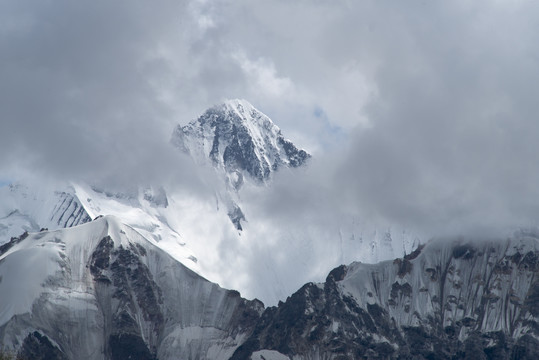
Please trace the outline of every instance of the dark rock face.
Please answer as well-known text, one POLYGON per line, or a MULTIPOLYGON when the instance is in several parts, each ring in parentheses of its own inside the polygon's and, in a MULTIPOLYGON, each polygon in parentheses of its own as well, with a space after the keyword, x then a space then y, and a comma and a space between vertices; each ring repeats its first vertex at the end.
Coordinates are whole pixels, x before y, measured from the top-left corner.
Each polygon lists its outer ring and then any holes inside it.
POLYGON ((340 297, 333 279, 329 278, 323 287, 309 283, 276 308, 270 308, 266 310, 252 336, 237 350, 231 359, 250 359, 252 352, 261 349, 271 349, 290 356, 297 355, 308 358, 316 353, 333 359, 358 359, 370 354, 375 354, 382 359, 394 353, 394 349, 388 344, 373 342, 372 336, 385 336, 398 339, 403 342, 397 330, 386 320, 387 314, 383 309, 375 305, 370 307, 366 310, 359 307, 352 297, 340 297))
POLYGON ((164 324, 164 317, 160 307, 163 303, 161 290, 155 282, 148 268, 140 261, 139 257, 146 256, 146 251, 143 247, 132 245, 128 250, 121 246, 114 250, 114 241, 108 236, 101 240, 95 249, 91 257, 90 270, 94 279, 98 284, 96 288, 96 297, 102 306, 105 317, 105 333, 108 343, 105 347, 111 359, 133 359, 150 360, 155 358, 157 347, 157 341, 161 335, 164 324), (109 298, 110 294, 119 303, 113 307, 109 298), (145 334, 141 334, 141 321, 148 330, 145 334), (143 339, 148 338, 148 345, 143 339), (139 318, 138 314, 142 314, 142 319, 139 318))
POLYGON ((92 254, 91 259, 90 270, 93 276, 95 281, 103 281, 110 284, 111 280, 102 273, 110 266, 110 262, 111 252, 114 247, 114 242, 110 236, 107 236, 101 240, 92 254))
POLYGON ((50 220, 54 222, 59 226, 65 228, 83 224, 92 220, 84 208, 76 198, 72 194, 64 192, 57 192, 56 195, 59 199, 52 212, 50 220))
POLYGON ((18 354, 18 358, 26 360, 69 360, 56 346, 54 346, 51 342, 46 336, 40 334, 40 333, 36 331, 31 333, 25 338, 22 346, 18 354))
POLYGON ((5 253, 15 245, 20 242, 24 240, 27 236, 28 238, 28 232, 25 232, 18 237, 12 237, 9 242, 6 243, 0 246, 0 255, 2 255, 5 253))
MULTIPOLYGON (((261 180, 266 179, 270 173, 270 166, 265 159, 259 159, 257 156, 254 142, 247 128, 234 124, 230 125, 230 120, 226 119, 226 115, 221 114, 216 118, 214 143, 210 156, 214 162, 220 162, 219 143, 219 138, 227 137, 225 144, 227 143, 222 154, 222 160, 228 173, 237 170, 246 171, 252 178, 261 180)), ((242 120, 236 117, 232 121, 239 122, 242 120)))
POLYGON ((281 135, 278 139, 278 143, 282 146, 288 159, 289 163, 291 167, 298 167, 304 164, 311 156, 306 151, 298 149, 293 143, 288 140, 286 140, 281 135))
MULTIPOLYGON (((127 228, 94 241, 93 251, 87 255, 86 268, 93 282, 93 295, 95 299, 95 332, 90 332, 92 340, 76 338, 66 341, 56 333, 64 331, 61 323, 56 324, 52 332, 43 331, 71 357, 78 353, 78 348, 72 348, 73 344, 83 344, 93 352, 91 359, 101 358, 114 360, 127 359, 151 360, 156 359, 215 359, 213 352, 218 351, 219 356, 228 358, 239 344, 252 332, 264 308, 263 304, 257 300, 250 301, 243 299, 237 291, 223 289, 202 278, 173 259, 167 254, 144 241, 129 241, 127 228), (95 350, 87 344, 95 344, 99 347, 95 350), (121 241, 115 237, 123 237, 121 241)), ((39 318, 49 322, 46 314, 39 314, 39 318)), ((106 224, 109 219, 105 217, 96 221, 106 224)), ((34 328, 42 328, 37 323, 34 328)))
POLYGON ((141 337, 133 334, 120 333, 109 337, 109 343, 111 354, 111 360, 123 360, 127 359, 138 360, 155 360, 156 358, 151 354, 144 341, 141 337))
POLYGON ((432 243, 400 259, 375 265, 352 264, 348 267, 340 266, 329 274, 324 284, 307 284, 278 306, 266 309, 251 336, 235 352, 232 359, 250 359, 254 351, 272 350, 296 359, 539 359, 539 317, 537 305, 539 301, 539 239, 528 237, 505 242, 451 243, 432 243))
POLYGON ((244 215, 240 207, 235 204, 234 204, 230 210, 229 209, 228 215, 230 219, 236 228, 237 230, 242 231, 243 229, 241 223, 241 222, 246 220, 244 215))

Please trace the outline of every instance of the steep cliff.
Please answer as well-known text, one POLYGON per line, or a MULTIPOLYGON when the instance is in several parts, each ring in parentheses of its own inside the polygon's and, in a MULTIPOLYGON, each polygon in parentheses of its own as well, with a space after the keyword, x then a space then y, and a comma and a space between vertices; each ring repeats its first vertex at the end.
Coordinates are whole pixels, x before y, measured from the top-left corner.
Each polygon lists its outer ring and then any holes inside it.
POLYGON ((241 298, 238 292, 223 289, 194 273, 143 237, 131 227, 121 224, 117 218, 107 216, 74 228, 28 234, 15 240, 0 250, 0 342, 4 347, 28 354, 39 339, 52 345, 56 358, 79 359, 226 359, 251 331, 263 308, 262 303, 241 298))
POLYGON ((539 240, 536 235, 520 233, 514 238, 503 241, 465 241, 437 240, 402 258, 373 265, 356 263, 334 269, 323 284, 308 283, 278 307, 267 308, 252 336, 234 353, 233 359, 260 359, 264 351, 272 351, 264 358, 317 359, 528 359, 539 358, 539 240))

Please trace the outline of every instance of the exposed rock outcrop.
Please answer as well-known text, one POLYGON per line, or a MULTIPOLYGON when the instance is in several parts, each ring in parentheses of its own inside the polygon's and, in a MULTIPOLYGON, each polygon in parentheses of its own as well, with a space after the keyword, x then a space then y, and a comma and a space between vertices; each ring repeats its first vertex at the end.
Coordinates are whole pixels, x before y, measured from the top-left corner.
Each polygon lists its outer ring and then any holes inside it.
POLYGON ((403 258, 374 265, 356 263, 337 268, 330 273, 324 284, 307 284, 283 303, 266 310, 251 337, 236 350, 232 359, 250 359, 254 351, 271 350, 294 359, 524 359, 539 358, 539 315, 538 311, 539 277, 539 239, 535 236, 520 235, 513 239, 505 241, 435 241, 403 258))

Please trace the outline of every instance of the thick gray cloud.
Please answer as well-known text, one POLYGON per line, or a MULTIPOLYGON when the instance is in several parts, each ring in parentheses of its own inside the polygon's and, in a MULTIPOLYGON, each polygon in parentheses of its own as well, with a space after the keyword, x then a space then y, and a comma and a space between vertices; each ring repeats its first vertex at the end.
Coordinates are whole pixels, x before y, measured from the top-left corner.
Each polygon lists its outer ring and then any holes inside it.
POLYGON ((536 45, 539 27, 539 5, 531 2, 417 2, 405 3, 364 1, 338 5, 320 2, 305 11, 306 20, 295 11, 307 5, 280 6, 287 10, 279 13, 284 19, 274 34, 301 34, 299 49, 294 53, 290 42, 283 40, 288 51, 274 57, 277 69, 287 69, 290 73, 283 72, 298 88, 313 89, 308 95, 317 99, 329 124, 344 132, 348 149, 316 154, 322 165, 314 165, 301 182, 296 175, 268 199, 269 213, 293 198, 298 206, 289 210, 303 216, 318 216, 318 223, 325 218, 342 218, 344 213, 350 212, 383 224, 391 224, 432 235, 491 231, 497 232, 510 226, 536 226, 539 200, 538 182, 539 148, 536 138, 539 133, 537 93, 539 72, 539 56, 536 45), (346 88, 339 79, 339 72, 364 82, 362 87, 346 88), (294 54, 297 73, 285 57, 294 54), (313 206, 312 194, 318 194, 320 206, 313 206), (297 33, 292 31, 292 20, 301 26, 297 33), (317 38, 311 38, 304 33, 306 27, 317 38), (316 72, 328 75, 321 81, 316 72), (350 101, 349 95, 357 97, 357 102, 350 101), (289 186, 294 181, 299 181, 294 189, 289 186), (309 27, 316 17, 317 26, 309 27))
POLYGON ((430 2, 362 1, 151 1, 36 2, 16 0, 0 4, 0 161, 1 180, 27 171, 123 184, 128 181, 175 181, 179 178, 196 185, 190 163, 169 151, 168 142, 174 124, 188 122, 207 107, 226 98, 244 97, 272 117, 289 137, 315 154, 312 170, 276 185, 273 198, 260 202, 261 211, 269 217, 279 206, 310 220, 316 208, 316 221, 353 213, 431 232, 533 222, 538 209, 537 114, 539 9, 535 2, 523 1, 430 2), (319 199, 311 199, 312 193, 323 194, 319 199))
MULTIPOLYGON (((204 92, 211 83, 219 84, 218 76, 203 80, 213 69, 206 70, 212 59, 205 60, 203 50, 197 49, 199 26, 191 3, 171 1, 152 2, 132 1, 76 3, 65 1, 37 3, 33 1, 8 1, 1 4, 0 50, 0 150, 3 155, 0 167, 8 179, 15 173, 31 172, 56 176, 122 183, 130 181, 151 181, 153 176, 158 176, 160 181, 169 174, 179 176, 191 173, 184 168, 191 164, 175 156, 168 143, 174 124, 188 120, 208 104, 204 92)), ((222 82, 230 75, 225 68, 222 82)))
POLYGON ((359 203, 393 222, 406 223, 428 229, 433 232, 446 231, 451 232, 492 229, 513 225, 531 225, 536 222, 539 198, 536 185, 539 178, 539 149, 536 138, 539 133, 539 124, 536 119, 539 109, 536 101, 539 55, 535 46, 539 25, 539 8, 536 3, 520 2, 478 3, 473 5, 456 3, 423 5, 410 14, 403 7, 396 16, 391 17, 391 30, 383 30, 373 45, 362 50, 376 54, 378 62, 375 77, 378 95, 365 109, 372 127, 355 132, 347 161, 342 165, 338 182, 355 183, 351 190, 359 203))
MULTIPOLYGON (((141 4, 94 2, 90 5, 77 4, 67 1, 41 3, 18 1, 1 3, 2 27, 0 31, 0 69, 2 81, 0 86, 1 148, 4 162, 14 161, 19 167, 71 176, 86 177, 127 166, 133 167, 138 162, 147 165, 149 152, 153 153, 152 147, 159 146, 156 137, 162 134, 162 128, 156 120, 167 116, 167 110, 160 105, 151 81, 159 75, 144 67, 152 61, 153 38, 164 31, 151 7, 144 9, 141 4)), ((160 73, 165 73, 169 69, 164 68, 160 73)))

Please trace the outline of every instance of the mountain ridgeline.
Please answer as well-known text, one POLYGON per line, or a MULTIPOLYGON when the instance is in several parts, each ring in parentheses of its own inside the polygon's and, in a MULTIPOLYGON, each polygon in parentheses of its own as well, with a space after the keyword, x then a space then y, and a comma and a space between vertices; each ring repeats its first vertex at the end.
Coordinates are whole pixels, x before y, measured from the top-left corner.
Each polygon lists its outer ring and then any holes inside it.
POLYGON ((76 227, 55 231, 44 231, 15 238, 0 248, 0 342, 4 348, 15 350, 26 359, 112 359, 116 360, 127 359, 149 360, 158 359, 210 359, 227 358, 250 332, 264 308, 261 302, 242 299, 237 291, 223 289, 193 272, 142 236, 132 228, 120 223, 118 218, 106 216, 76 227))
MULTIPOLYGON (((231 100, 207 110, 197 119, 174 130, 171 142, 201 165, 213 168, 222 185, 216 192, 216 199, 227 208, 213 224, 208 214, 178 206, 179 200, 160 187, 141 188, 131 194, 116 193, 80 183, 49 191, 11 184, 0 190, 0 348, 29 360, 157 360, 224 360, 465 359, 539 359, 539 233, 522 231, 503 240, 436 239, 397 259, 371 264, 355 262, 332 269, 324 283, 307 283, 277 306, 265 307, 261 301, 243 299, 238 291, 225 289, 201 276, 202 269, 211 269, 214 264, 203 256, 211 250, 219 254, 221 247, 208 249, 204 238, 186 239, 181 234, 189 224, 177 222, 189 211, 208 222, 209 236, 214 237, 217 222, 244 240, 250 232, 241 230, 247 217, 241 207, 240 191, 248 185, 263 190, 277 170, 305 166, 311 156, 284 138, 279 127, 245 100, 231 100), (197 240, 205 247, 196 255, 188 246, 197 240)), ((260 288, 283 287, 282 277, 259 277, 260 288)), ((383 240, 392 247, 389 231, 383 240)), ((252 238, 244 243, 259 247, 252 238)), ((248 267, 234 273, 241 277, 248 267)), ((255 218, 249 225, 256 226, 255 218)))
POLYGON ((488 241, 441 240, 431 242, 402 258, 375 264, 355 263, 332 270, 324 283, 308 283, 276 307, 265 308, 261 302, 244 300, 236 291, 223 289, 194 273, 114 217, 102 217, 84 225, 53 232, 45 231, 14 239, 0 249, 0 343, 5 347, 38 359, 162 359, 306 360, 315 359, 534 359, 539 358, 539 236, 521 233, 510 240, 488 241), (20 259, 35 259, 30 264, 20 259))
POLYGON ((233 360, 262 359, 256 355, 271 350, 275 359, 522 359, 539 359, 539 238, 534 234, 519 234, 515 238, 503 241, 484 241, 442 240, 434 241, 402 258, 375 264, 354 263, 349 266, 341 266, 331 271, 324 284, 308 283, 277 307, 266 309, 250 337, 234 352, 233 360))

